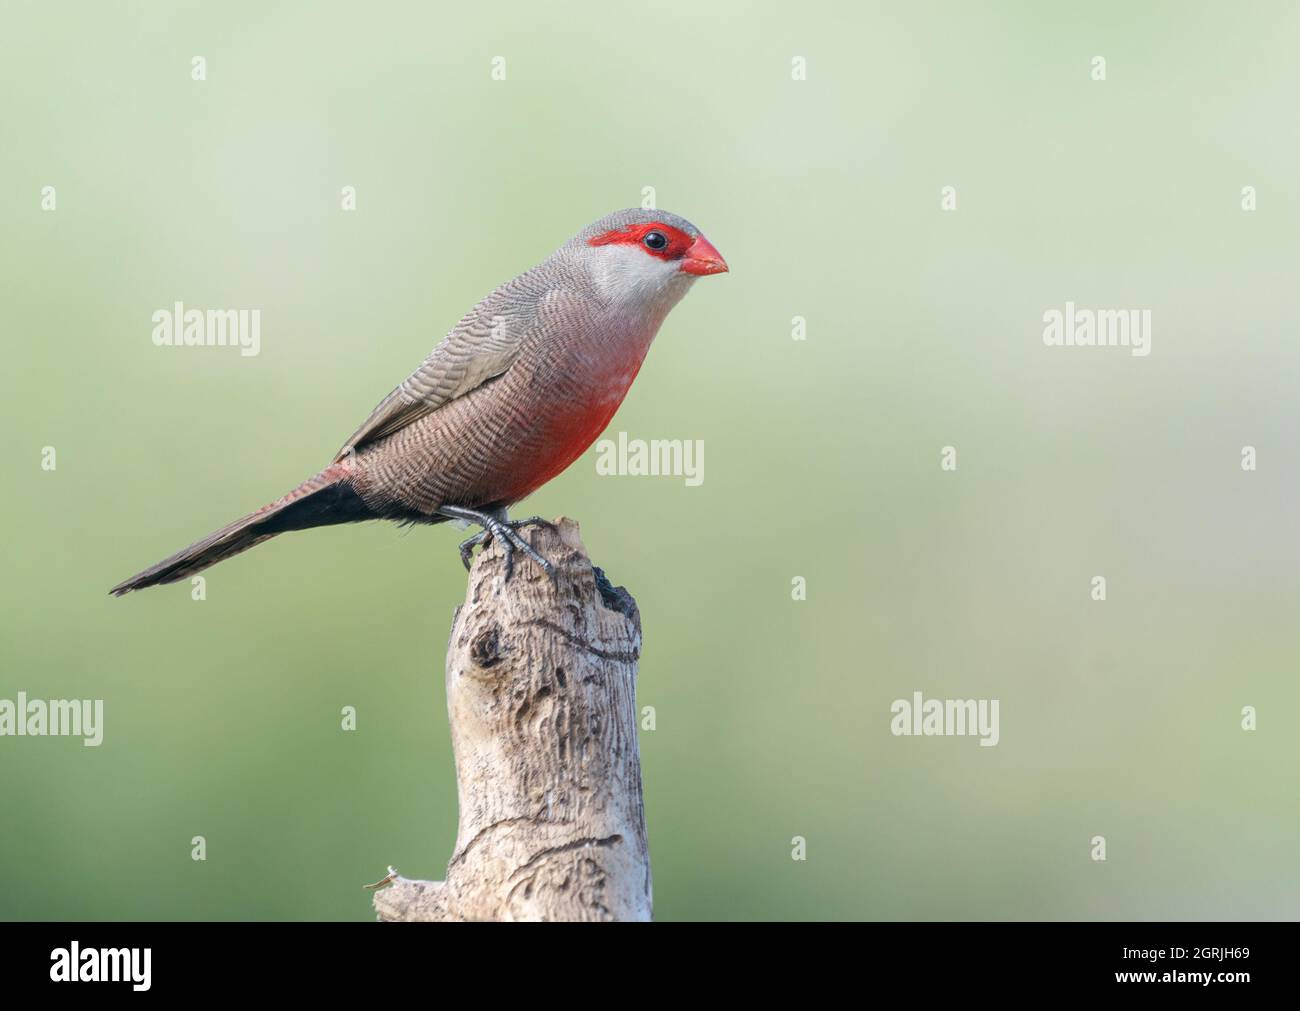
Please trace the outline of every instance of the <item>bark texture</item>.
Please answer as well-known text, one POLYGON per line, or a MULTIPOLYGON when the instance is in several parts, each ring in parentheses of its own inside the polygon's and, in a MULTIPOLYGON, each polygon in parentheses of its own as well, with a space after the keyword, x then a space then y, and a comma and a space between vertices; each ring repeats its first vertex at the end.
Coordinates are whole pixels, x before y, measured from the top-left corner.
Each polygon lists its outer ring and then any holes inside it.
POLYGON ((586 555, 576 522, 561 518, 554 530, 532 526, 521 533, 556 566, 558 585, 553 585, 533 562, 516 552, 514 577, 505 584, 502 546, 493 542, 473 563, 466 600, 454 616, 446 663, 446 692, 458 781, 460 828, 444 882, 415 881, 395 874, 373 900, 381 921, 539 920, 649 920, 651 913, 651 882, 640 770, 634 687, 642 636, 637 606, 623 588, 613 588, 586 555))

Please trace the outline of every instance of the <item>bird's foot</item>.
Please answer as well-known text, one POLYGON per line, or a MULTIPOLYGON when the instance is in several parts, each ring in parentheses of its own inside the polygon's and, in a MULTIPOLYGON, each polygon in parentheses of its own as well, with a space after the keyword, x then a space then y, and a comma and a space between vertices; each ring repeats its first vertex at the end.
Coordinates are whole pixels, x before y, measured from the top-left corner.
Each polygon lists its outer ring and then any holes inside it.
POLYGON ((471 569, 473 548, 477 546, 486 547, 495 538, 499 538, 503 549, 505 569, 505 582, 509 581, 513 573, 514 551, 518 550, 534 561, 554 584, 557 580, 554 565, 533 548, 517 531, 529 526, 541 526, 555 530, 554 524, 538 516, 517 520, 509 520, 502 511, 498 514, 482 512, 451 506, 444 506, 438 511, 454 519, 464 519, 478 524, 483 528, 479 533, 463 541, 459 546, 460 556, 467 571, 471 569))

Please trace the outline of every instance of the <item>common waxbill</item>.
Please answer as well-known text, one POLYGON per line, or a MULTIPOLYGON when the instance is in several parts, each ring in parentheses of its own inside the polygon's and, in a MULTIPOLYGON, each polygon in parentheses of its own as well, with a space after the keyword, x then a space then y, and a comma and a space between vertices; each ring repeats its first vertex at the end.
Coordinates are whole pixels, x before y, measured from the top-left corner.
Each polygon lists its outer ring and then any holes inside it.
POLYGON ((517 548, 552 575, 552 567, 518 534, 517 529, 540 519, 509 521, 505 510, 560 473, 595 441, 624 399, 663 320, 698 277, 727 271, 725 260, 693 224, 668 212, 629 208, 590 224, 537 266, 498 287, 459 321, 416 371, 383 400, 325 469, 270 505, 228 525, 111 589, 114 595, 181 580, 284 531, 372 519, 428 524, 460 519, 478 524, 483 530, 460 546, 467 568, 473 547, 497 536, 504 543, 507 580, 517 548))

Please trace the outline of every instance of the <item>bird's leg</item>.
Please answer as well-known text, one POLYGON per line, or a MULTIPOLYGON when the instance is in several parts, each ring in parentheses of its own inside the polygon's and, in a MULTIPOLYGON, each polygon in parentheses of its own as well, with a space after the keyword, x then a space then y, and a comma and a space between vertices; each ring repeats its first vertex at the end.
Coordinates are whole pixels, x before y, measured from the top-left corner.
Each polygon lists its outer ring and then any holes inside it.
POLYGON ((518 530, 531 525, 538 525, 554 529, 553 524, 538 516, 513 521, 509 520, 504 507, 490 511, 480 511, 458 506, 444 505, 437 511, 442 515, 455 519, 473 522, 481 526, 483 530, 459 544, 460 558, 468 571, 471 567, 472 551, 475 546, 486 546, 495 536, 501 539, 505 563, 505 581, 509 581, 513 572, 513 553, 516 548, 535 561, 552 581, 556 582, 555 567, 518 534, 518 530))

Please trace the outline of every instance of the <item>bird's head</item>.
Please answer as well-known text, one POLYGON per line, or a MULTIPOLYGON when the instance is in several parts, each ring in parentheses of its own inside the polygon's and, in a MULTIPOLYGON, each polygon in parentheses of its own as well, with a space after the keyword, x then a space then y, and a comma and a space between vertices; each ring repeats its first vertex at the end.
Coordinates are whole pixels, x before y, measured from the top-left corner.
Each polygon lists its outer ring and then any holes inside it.
POLYGON ((729 268, 721 254, 695 226, 685 219, 665 211, 630 209, 609 215, 592 224, 572 240, 570 247, 588 266, 607 297, 623 302, 667 303, 670 308, 698 277, 727 272, 729 268))

